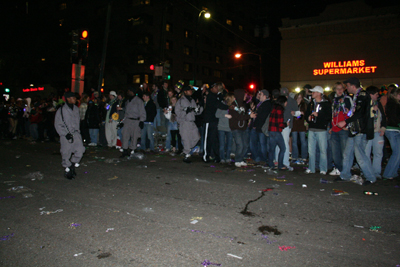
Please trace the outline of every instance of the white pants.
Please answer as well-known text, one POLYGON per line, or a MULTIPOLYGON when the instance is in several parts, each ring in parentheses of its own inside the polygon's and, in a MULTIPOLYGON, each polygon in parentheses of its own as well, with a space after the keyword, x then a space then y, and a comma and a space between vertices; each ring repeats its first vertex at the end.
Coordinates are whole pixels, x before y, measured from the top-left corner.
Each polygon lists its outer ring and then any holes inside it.
POLYGON ((116 146, 117 138, 117 127, 116 129, 118 122, 113 120, 111 121, 112 122, 106 121, 105 127, 105 131, 107 142, 109 147, 114 147, 116 146))
MULTIPOLYGON (((289 151, 290 153, 289 146, 289 140, 291 131, 291 127, 287 127, 282 130, 282 134, 284 141, 286 149, 284 156, 283 163, 283 165, 288 166, 290 166, 289 157, 289 151)), ((275 161, 278 162, 278 158, 279 152, 280 150, 278 146, 276 147, 275 156, 275 161)))

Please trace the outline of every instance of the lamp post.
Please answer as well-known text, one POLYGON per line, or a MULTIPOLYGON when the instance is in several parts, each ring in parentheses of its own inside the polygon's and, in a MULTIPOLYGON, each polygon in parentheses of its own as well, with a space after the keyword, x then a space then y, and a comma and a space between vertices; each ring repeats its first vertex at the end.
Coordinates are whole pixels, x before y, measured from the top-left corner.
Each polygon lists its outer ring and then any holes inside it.
POLYGON ((196 85, 197 66, 198 51, 197 50, 197 34, 199 21, 202 15, 203 14, 204 14, 204 18, 208 19, 212 16, 211 15, 207 10, 201 10, 198 15, 198 17, 196 21, 194 36, 194 54, 193 73, 193 85, 196 85))
POLYGON ((263 84, 262 67, 262 58, 261 54, 254 53, 250 52, 245 52, 247 53, 237 53, 235 54, 235 58, 239 59, 243 55, 249 54, 251 55, 255 55, 259 57, 259 68, 260 84, 260 90, 262 90, 264 85, 263 84))

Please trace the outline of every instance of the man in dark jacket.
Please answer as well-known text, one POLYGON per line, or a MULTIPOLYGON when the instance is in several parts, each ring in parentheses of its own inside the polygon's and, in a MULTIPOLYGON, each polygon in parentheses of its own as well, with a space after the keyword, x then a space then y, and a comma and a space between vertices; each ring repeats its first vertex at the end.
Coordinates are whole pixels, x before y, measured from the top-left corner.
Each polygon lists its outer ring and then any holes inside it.
POLYGON ((219 156, 219 151, 218 128, 218 119, 215 115, 217 109, 226 110, 228 109, 228 106, 222 103, 223 98, 222 93, 218 94, 222 87, 224 87, 224 84, 220 82, 213 85, 210 89, 210 91, 206 98, 205 104, 204 115, 205 127, 205 131, 204 152, 203 159, 206 163, 214 159, 216 163, 220 161, 219 156))
POLYGON ((252 155, 253 160, 256 162, 262 161, 267 162, 268 160, 267 154, 268 148, 268 141, 267 136, 263 133, 262 128, 264 124, 272 109, 272 105, 270 100, 268 98, 270 93, 264 89, 258 92, 259 103, 255 107, 254 112, 256 113, 256 117, 252 121, 250 126, 251 130, 250 135, 250 148, 252 155))
POLYGON ((327 124, 331 121, 332 115, 332 110, 331 105, 328 101, 323 98, 323 94, 324 90, 321 86, 316 86, 311 90, 313 99, 308 105, 305 117, 309 125, 308 138, 309 168, 304 172, 307 174, 311 173, 315 173, 316 152, 317 148, 316 145, 318 144, 320 155, 319 166, 320 164, 320 174, 326 175, 327 171, 328 156, 327 153, 327 124))
POLYGON ((154 120, 157 114, 157 110, 156 106, 154 102, 151 98, 151 96, 149 92, 145 92, 142 97, 144 102, 146 114, 146 119, 144 122, 144 126, 142 130, 141 131, 141 148, 142 150, 153 151, 154 149, 154 135, 153 135, 155 130, 154 127, 154 120), (149 139, 149 147, 146 146, 147 138, 149 139))
POLYGON ((335 181, 350 180, 360 184, 362 183, 362 179, 357 175, 351 175, 351 169, 354 157, 355 156, 366 179, 366 181, 362 184, 367 185, 374 183, 376 180, 369 157, 366 155, 365 150, 368 139, 373 139, 374 133, 373 127, 368 127, 368 121, 370 117, 371 99, 369 95, 361 88, 361 84, 358 78, 353 77, 343 82, 345 83, 348 93, 353 94, 353 105, 348 114, 349 118, 345 120, 338 122, 337 126, 341 128, 346 127, 349 129, 349 137, 346 144, 343 161, 343 169, 339 177, 336 178, 335 181))

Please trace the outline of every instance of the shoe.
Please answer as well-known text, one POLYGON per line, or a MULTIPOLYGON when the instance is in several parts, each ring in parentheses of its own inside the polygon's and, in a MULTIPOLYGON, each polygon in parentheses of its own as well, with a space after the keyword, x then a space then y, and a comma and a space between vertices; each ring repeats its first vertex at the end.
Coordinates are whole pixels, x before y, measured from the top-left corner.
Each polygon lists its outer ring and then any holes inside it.
POLYGON ((308 174, 314 173, 313 171, 312 173, 310 169, 305 169, 307 170, 303 173, 308 174))
POLYGON ((122 156, 121 154, 120 158, 124 158, 125 157, 130 156, 130 154, 129 149, 123 149, 122 156))
POLYGON ((70 180, 74 179, 74 176, 72 171, 71 168, 67 167, 65 170, 64 177, 70 180))
POLYGON ((183 160, 183 162, 190 164, 191 162, 190 158, 190 154, 186 154, 183 160))
POLYGON ((75 165, 73 163, 70 167, 70 169, 72 173, 72 178, 75 179, 76 175, 75 169, 75 165))
POLYGON ((294 168, 290 166, 287 166, 287 170, 291 172, 292 171, 294 171, 294 168))
POLYGON ((376 182, 369 181, 367 180, 361 185, 365 186, 370 185, 376 182))
POLYGON ((322 175, 326 175, 326 172, 324 171, 320 171, 321 176, 322 175))
POLYGON ((235 166, 240 168, 241 166, 242 168, 241 162, 235 162, 235 166))
POLYGON ((246 167, 247 165, 247 163, 243 161, 241 162, 240 163, 242 167, 246 167))
POLYGON ((77 168, 81 165, 78 163, 76 163, 74 164, 75 168, 77 168))
POLYGON ((329 175, 334 176, 336 176, 340 175, 340 171, 338 169, 334 168, 329 174, 329 175))

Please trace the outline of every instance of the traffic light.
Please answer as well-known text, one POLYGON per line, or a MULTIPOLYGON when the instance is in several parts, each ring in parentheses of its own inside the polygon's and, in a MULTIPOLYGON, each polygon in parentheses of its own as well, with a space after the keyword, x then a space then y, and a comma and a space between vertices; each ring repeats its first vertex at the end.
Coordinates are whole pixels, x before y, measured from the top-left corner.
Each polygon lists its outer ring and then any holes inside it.
POLYGON ((10 93, 10 89, 9 88, 5 88, 4 92, 5 90, 5 93, 10 93))
POLYGON ((87 29, 80 29, 80 33, 79 35, 80 39, 79 46, 79 59, 82 59, 82 64, 85 64, 86 59, 88 55, 89 41, 89 33, 87 29))
POLYGON ((256 84, 253 83, 249 84, 249 88, 250 90, 254 90, 255 89, 255 85, 256 84))
POLYGON ((170 74, 169 76, 170 70, 170 64, 167 62, 165 62, 163 66, 163 78, 167 80, 171 79, 170 78, 170 74))
POLYGON ((78 59, 79 41, 79 35, 77 30, 74 30, 70 32, 71 37, 71 50, 70 48, 71 56, 71 62, 73 62, 77 60, 78 59))
POLYGON ((101 93, 104 93, 104 88, 101 88, 100 92, 101 90, 101 93))
POLYGON ((154 65, 150 65, 150 70, 154 71, 155 69, 154 65))

